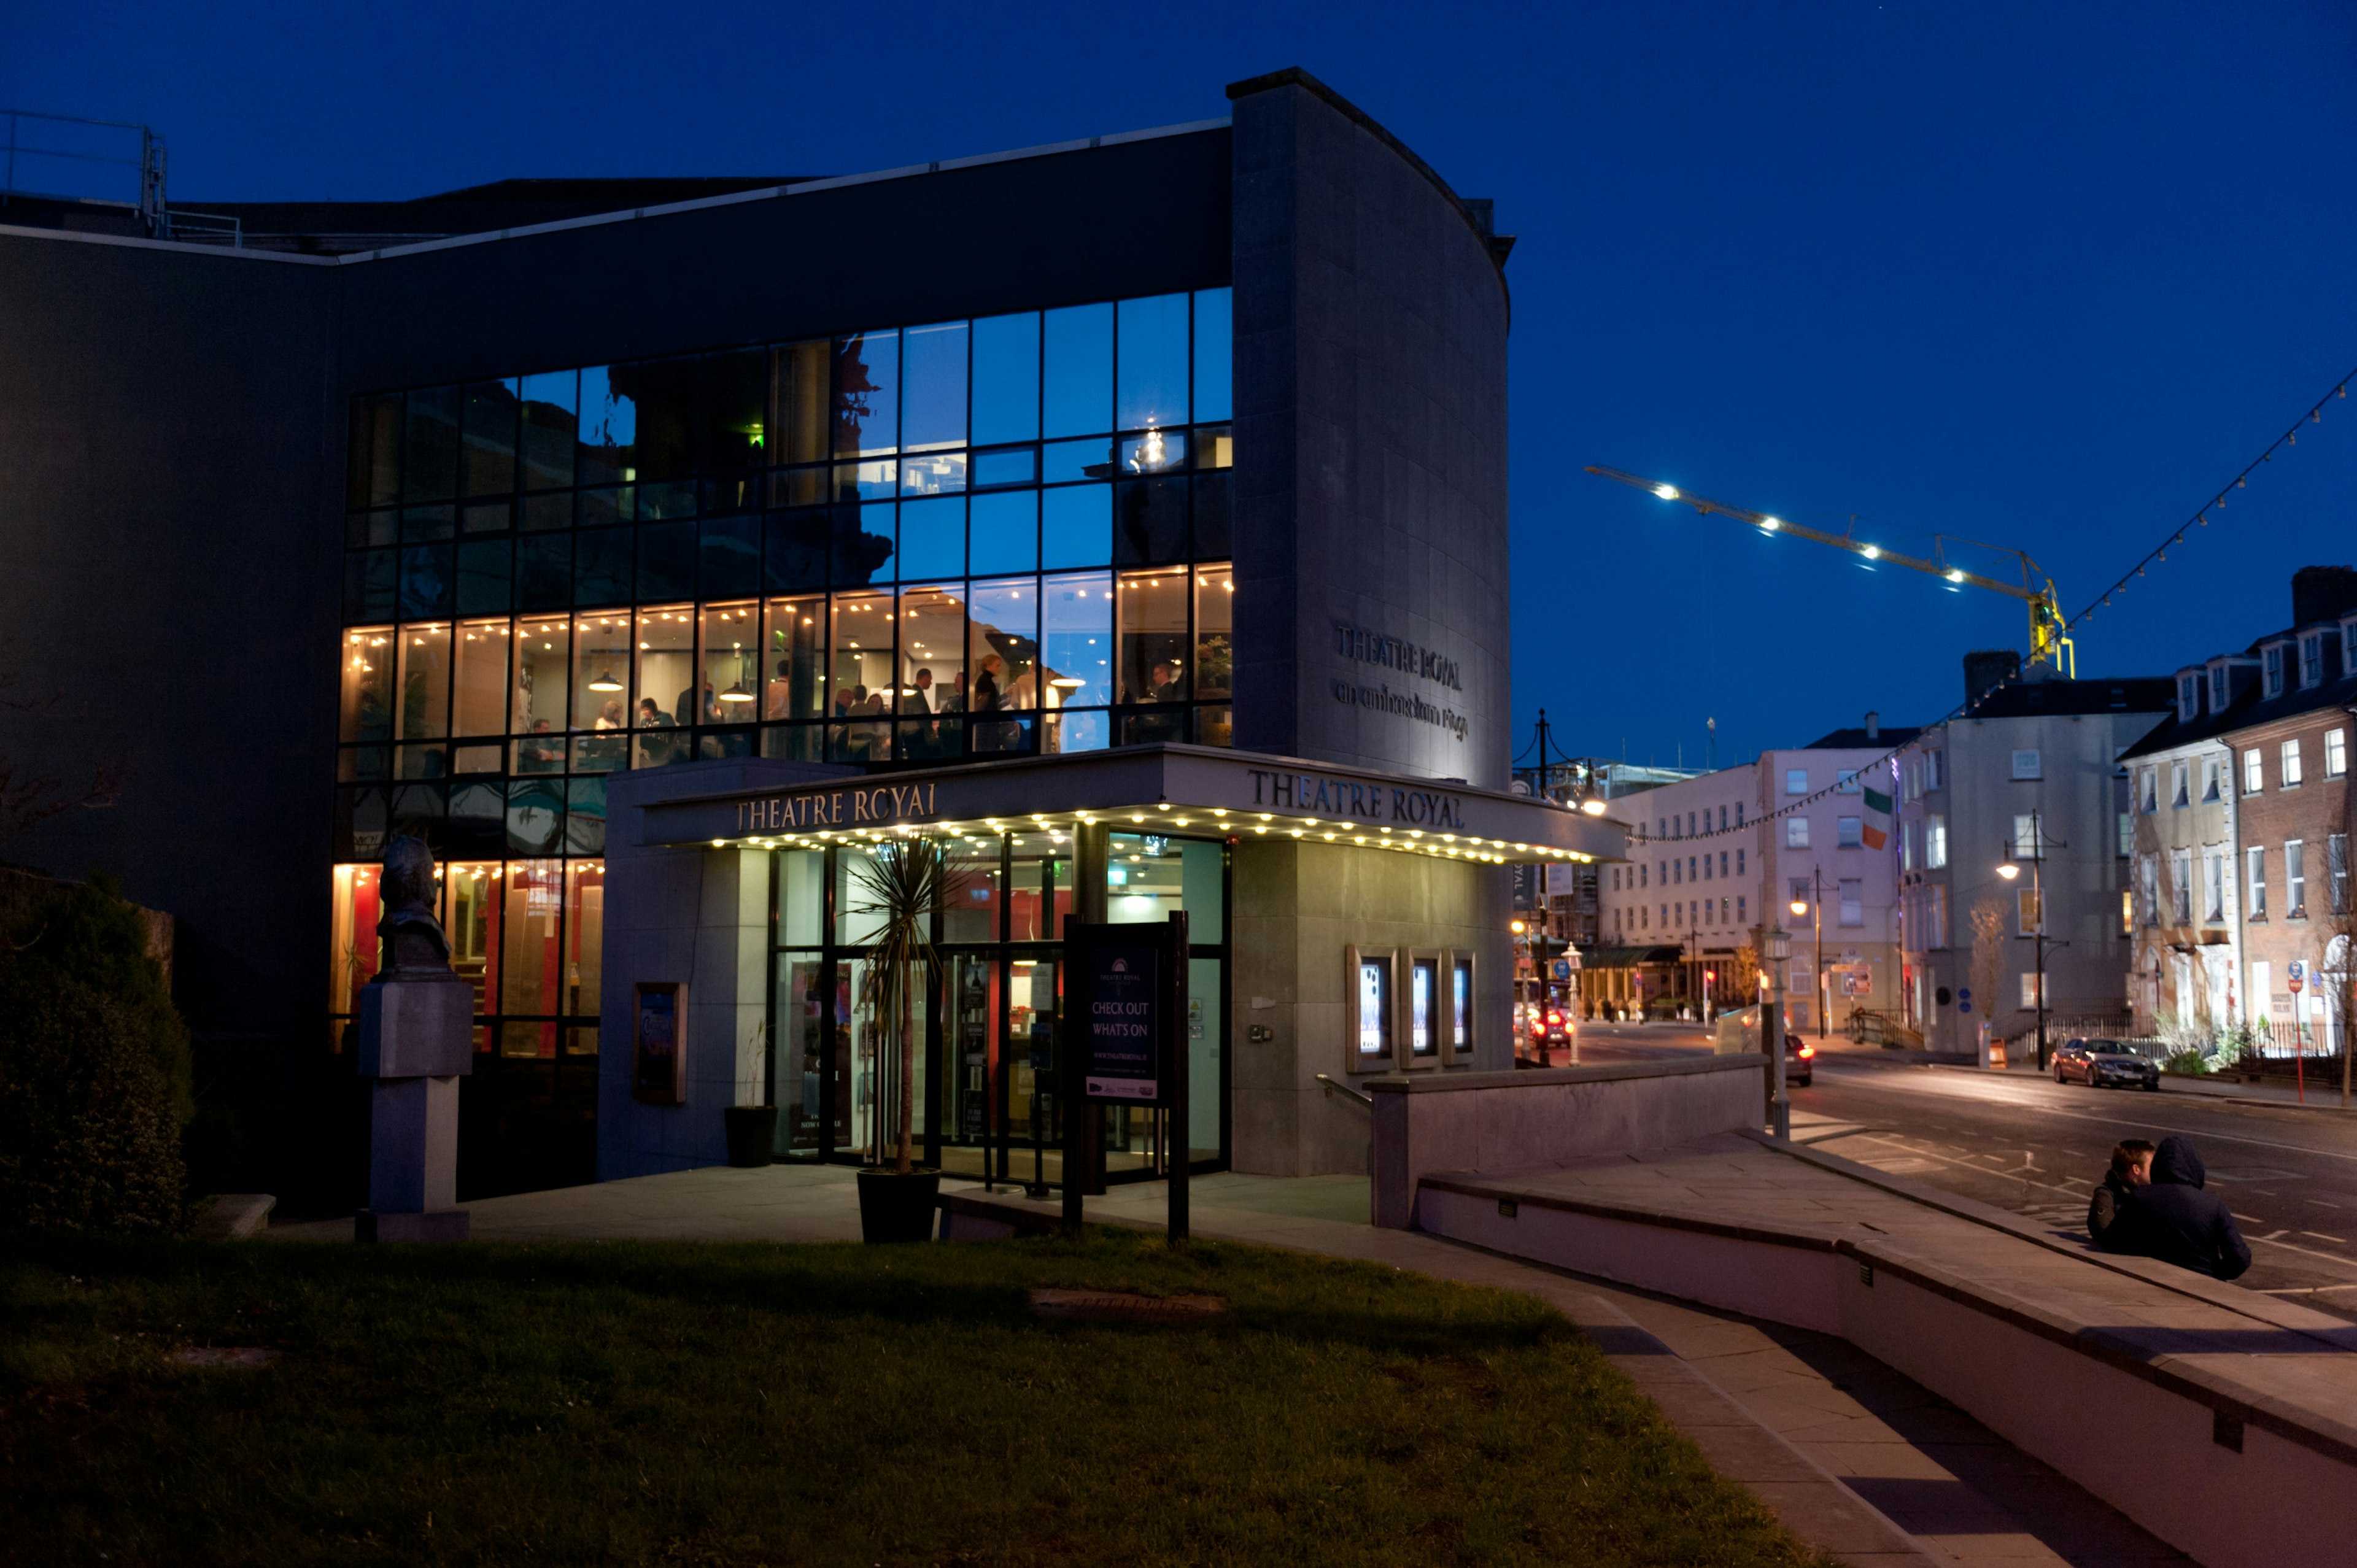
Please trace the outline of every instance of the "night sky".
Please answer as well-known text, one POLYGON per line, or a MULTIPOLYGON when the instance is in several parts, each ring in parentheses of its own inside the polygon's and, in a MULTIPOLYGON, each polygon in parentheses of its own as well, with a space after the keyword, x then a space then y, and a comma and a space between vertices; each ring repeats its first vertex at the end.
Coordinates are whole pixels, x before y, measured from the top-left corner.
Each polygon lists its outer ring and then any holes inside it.
MULTIPOLYGON (((2357 365, 2357 6, 2323 4, 1383 6, 16 5, 0 20, 0 106, 149 123, 169 138, 173 199, 396 199, 516 176, 840 174, 1223 115, 1225 82, 1300 64, 1372 113, 1512 232, 1516 750, 1541 704, 1574 752, 1695 763, 1714 714, 1722 763, 1880 713, 1890 725, 1936 719, 1960 698, 1963 650, 2025 642, 2019 605, 1677 509, 1580 472, 1604 463, 1781 516, 1924 553, 1935 531, 2029 550, 2075 614, 2357 365)), ((2160 674, 2286 623, 2294 567, 2357 560, 2357 400, 2337 401, 2222 514, 2082 630, 2082 674, 2160 674)))

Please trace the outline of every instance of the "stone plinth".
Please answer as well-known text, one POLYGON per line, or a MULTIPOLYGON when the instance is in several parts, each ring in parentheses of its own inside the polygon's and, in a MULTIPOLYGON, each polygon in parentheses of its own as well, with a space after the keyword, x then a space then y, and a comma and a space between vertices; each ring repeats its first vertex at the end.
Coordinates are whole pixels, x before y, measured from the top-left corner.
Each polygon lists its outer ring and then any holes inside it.
POLYGON ((455 1205, 459 1079, 471 1073, 473 993, 466 980, 447 972, 378 981, 364 988, 361 1000, 360 1073, 372 1079, 369 1207, 355 1219, 356 1240, 464 1240, 470 1230, 468 1212, 455 1205))

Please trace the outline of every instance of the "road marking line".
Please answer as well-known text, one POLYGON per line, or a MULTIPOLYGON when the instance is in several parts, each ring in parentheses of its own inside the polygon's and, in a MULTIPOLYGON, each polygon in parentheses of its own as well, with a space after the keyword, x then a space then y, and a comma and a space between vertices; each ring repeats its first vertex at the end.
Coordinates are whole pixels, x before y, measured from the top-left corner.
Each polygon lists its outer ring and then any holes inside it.
POLYGON ((2302 1287, 2277 1287, 2256 1290, 2255 1294, 2265 1294, 2287 1295, 2309 1294, 2320 1294, 2324 1292, 2357 1289, 2357 1283, 2302 1287))
MULTIPOLYGON (((2218 1132, 2191 1130, 2154 1122, 2135 1123, 2190 1137, 2235 1142, 2356 1163, 2357 1155, 2299 1144, 2249 1137, 2218 1132)), ((2036 1097, 1990 1094, 1977 1094, 1974 1098, 2026 1108, 2070 1119, 2119 1126, 2124 1119, 2096 1116, 2057 1108, 2036 1097)), ((1897 1088, 1898 1092, 1921 1092, 1902 1084, 1897 1088)))
POLYGON ((2348 1245, 2347 1241, 2343 1239, 2315 1232, 2301 1230, 2297 1233, 2337 1245, 2348 1245))

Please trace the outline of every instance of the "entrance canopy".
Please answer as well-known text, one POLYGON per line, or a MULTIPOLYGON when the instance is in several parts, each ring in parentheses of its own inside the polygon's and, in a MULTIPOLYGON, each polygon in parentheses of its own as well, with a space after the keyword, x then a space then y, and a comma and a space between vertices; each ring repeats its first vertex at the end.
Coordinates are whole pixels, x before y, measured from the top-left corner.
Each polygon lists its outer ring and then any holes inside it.
POLYGON ((778 765, 793 781, 646 801, 643 843, 789 847, 962 828, 1062 831, 1099 822, 1127 832, 1153 827, 1242 838, 1287 836, 1479 863, 1555 863, 1622 859, 1626 829, 1548 801, 1427 779, 1326 767, 1299 759, 1180 745, 1161 745, 924 770, 813 779, 809 766, 778 765))

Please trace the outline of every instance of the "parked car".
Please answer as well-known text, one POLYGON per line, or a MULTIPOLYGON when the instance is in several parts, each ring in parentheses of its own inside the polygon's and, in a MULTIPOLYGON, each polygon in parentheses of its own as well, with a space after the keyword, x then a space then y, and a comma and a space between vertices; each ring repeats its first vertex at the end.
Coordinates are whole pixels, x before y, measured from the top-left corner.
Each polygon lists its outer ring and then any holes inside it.
MULTIPOLYGON (((1715 1050, 1718 1054, 1760 1053, 1761 1006, 1756 1005, 1721 1014, 1716 1026, 1715 1050)), ((1788 1008, 1786 1026, 1783 1033, 1787 1086, 1810 1087, 1816 1047, 1791 1030, 1788 1008)))
POLYGON ((2081 1081, 2092 1087, 2136 1088, 2158 1091, 2160 1075, 2158 1066, 2133 1049, 2126 1042, 2112 1039, 2072 1038, 2055 1050, 2051 1063, 2057 1083, 2081 1081))

